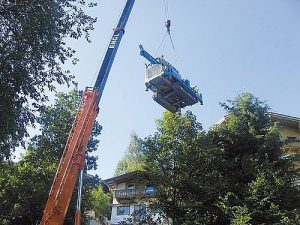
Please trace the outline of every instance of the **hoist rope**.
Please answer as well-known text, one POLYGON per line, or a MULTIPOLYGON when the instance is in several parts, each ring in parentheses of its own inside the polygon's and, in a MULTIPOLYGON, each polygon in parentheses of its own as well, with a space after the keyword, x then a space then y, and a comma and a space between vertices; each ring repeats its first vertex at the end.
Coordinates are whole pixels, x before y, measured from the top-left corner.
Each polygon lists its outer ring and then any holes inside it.
POLYGON ((155 53, 156 56, 161 48, 162 46, 162 53, 164 50, 165 45, 166 41, 166 38, 168 34, 168 32, 166 32, 162 40, 161 41, 161 42, 157 49, 155 53))
MULTIPOLYGON (((169 0, 164 0, 165 8, 165 13, 166 21, 170 22, 169 9, 169 0)), ((173 49, 175 50, 175 46, 170 32, 170 27, 169 25, 168 27, 168 32, 167 32, 169 36, 173 49)), ((168 24, 170 25, 170 23, 168 24)))
MULTIPOLYGON (((155 55, 157 55, 157 52, 158 54, 161 48, 162 54, 163 55, 164 55, 165 49, 165 47, 167 43, 167 38, 165 37, 169 36, 170 43, 174 51, 175 61, 176 64, 181 64, 180 61, 181 61, 179 55, 177 53, 173 39, 170 29, 170 26, 168 26, 167 29, 167 31, 162 40, 156 51, 155 55)), ((165 19, 167 21, 165 22, 170 21, 169 6, 169 0, 164 0, 165 19)))
POLYGON ((175 52, 176 52, 173 40, 170 32, 168 32, 172 46, 175 52))
POLYGON ((166 20, 169 19, 169 1, 168 0, 164 0, 165 8, 165 14, 166 20))

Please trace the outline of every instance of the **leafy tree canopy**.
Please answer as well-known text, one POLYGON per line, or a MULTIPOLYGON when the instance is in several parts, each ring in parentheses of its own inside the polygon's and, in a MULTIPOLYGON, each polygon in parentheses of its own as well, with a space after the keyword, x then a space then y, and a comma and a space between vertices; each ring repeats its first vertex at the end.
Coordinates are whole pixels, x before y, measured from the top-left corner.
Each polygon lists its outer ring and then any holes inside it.
POLYGON ((93 189, 91 193, 92 199, 91 204, 92 202, 92 208, 96 215, 96 217, 100 222, 103 217, 110 218, 111 213, 111 209, 110 204, 112 201, 112 196, 110 192, 105 193, 102 186, 100 185, 93 189))
POLYGON ((176 225, 187 224, 222 224, 223 217, 218 215, 223 214, 217 206, 217 200, 225 185, 219 166, 221 165, 221 152, 216 148, 210 145, 210 141, 203 130, 201 124, 197 121, 195 116, 190 112, 183 115, 165 112, 162 119, 158 120, 158 132, 153 135, 148 137, 145 141, 145 154, 146 158, 145 169, 149 175, 151 180, 158 191, 157 201, 153 204, 168 216, 176 225))
POLYGON ((125 155, 119 162, 115 170, 115 174, 116 176, 131 172, 137 171, 141 171, 143 170, 144 162, 144 155, 142 147, 142 140, 138 137, 136 133, 132 132, 131 137, 129 145, 125 153, 125 155))
POLYGON ((295 185, 295 181, 299 180, 299 174, 294 170, 293 161, 281 152, 280 129, 279 124, 272 124, 267 114, 269 107, 250 93, 245 93, 222 105, 228 113, 223 123, 214 126, 206 132, 203 131, 201 125, 192 113, 188 112, 183 115, 166 112, 158 122, 157 132, 143 141, 144 169, 148 174, 156 189, 158 194, 151 205, 154 209, 160 210, 162 214, 172 219, 174 225, 205 224, 213 225, 228 224, 240 225, 253 224, 299 224, 300 194, 299 186, 295 185))
MULTIPOLYGON (((64 149, 75 116, 78 103, 79 103, 81 94, 74 90, 68 94, 58 93, 55 104, 44 108, 40 116, 37 121, 40 126, 40 130, 41 134, 33 137, 30 142, 25 154, 20 161, 12 165, 2 162, 0 165, 1 170, 0 177, 0 223, 4 225, 13 224, 34 225, 41 218, 61 155, 64 149)), ((97 158, 90 155, 96 148, 99 141, 95 138, 101 133, 101 126, 96 122, 88 145, 86 161, 86 169, 95 169, 97 165, 97 158)), ((91 193, 93 189, 99 183, 99 179, 96 177, 85 176, 83 195, 84 200, 82 206, 84 213, 91 209, 92 199, 91 193)), ((74 213, 76 205, 76 191, 71 201, 65 224, 74 224, 74 213)))
POLYGON ((86 6, 95 6, 95 4, 79 0, 24 0, 20 1, 14 0, 2 0, 0 3, 0 22, 1 26, 0 33, 0 119, 0 161, 11 156, 11 151, 22 142, 23 137, 27 135, 26 126, 34 124, 35 118, 34 112, 40 108, 41 104, 47 100, 46 90, 54 91, 56 83, 61 84, 69 84, 73 80, 74 76, 68 71, 64 71, 60 65, 72 58, 74 63, 78 60, 73 57, 75 51, 68 46, 65 41, 66 38, 72 38, 77 39, 83 36, 89 41, 89 31, 93 29, 93 25, 96 20, 85 13, 82 8, 86 6))

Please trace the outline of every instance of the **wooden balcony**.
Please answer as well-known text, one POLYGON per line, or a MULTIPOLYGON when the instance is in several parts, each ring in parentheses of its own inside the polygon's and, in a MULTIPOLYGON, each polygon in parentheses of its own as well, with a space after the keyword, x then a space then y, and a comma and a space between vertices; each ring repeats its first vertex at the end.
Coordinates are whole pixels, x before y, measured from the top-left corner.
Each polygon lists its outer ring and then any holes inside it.
POLYGON ((286 152, 288 154, 299 154, 300 152, 300 139, 296 139, 297 138, 293 139, 288 139, 284 140, 284 144, 283 148, 284 152, 286 152))
POLYGON ((129 199, 139 197, 152 197, 156 195, 156 192, 153 190, 141 190, 131 189, 129 190, 115 190, 115 197, 118 199, 129 199))
POLYGON ((300 154, 300 146, 284 146, 283 149, 284 152, 288 154, 300 154))

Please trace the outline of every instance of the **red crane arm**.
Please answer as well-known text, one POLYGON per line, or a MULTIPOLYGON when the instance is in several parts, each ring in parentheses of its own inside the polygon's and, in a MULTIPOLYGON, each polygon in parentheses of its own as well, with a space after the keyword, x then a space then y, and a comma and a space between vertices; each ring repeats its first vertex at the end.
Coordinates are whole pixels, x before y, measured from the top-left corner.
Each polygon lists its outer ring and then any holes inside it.
POLYGON ((40 225, 62 225, 68 208, 69 204, 80 169, 84 167, 85 153, 89 139, 98 111, 98 101, 97 103, 98 93, 96 90, 87 89, 84 93, 74 122, 71 130, 55 177, 52 185, 40 225))

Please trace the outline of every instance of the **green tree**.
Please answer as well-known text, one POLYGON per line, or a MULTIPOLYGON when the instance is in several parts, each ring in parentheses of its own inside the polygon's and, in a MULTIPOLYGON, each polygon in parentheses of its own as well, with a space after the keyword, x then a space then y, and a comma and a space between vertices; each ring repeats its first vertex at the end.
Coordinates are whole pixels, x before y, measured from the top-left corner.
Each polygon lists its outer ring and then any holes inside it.
POLYGON ((280 133, 278 124, 272 124, 267 114, 269 107, 249 93, 244 93, 233 100, 221 105, 226 109, 228 115, 223 123, 216 126, 208 133, 212 140, 212 144, 218 147, 223 153, 224 161, 221 168, 227 184, 227 194, 221 197, 220 206, 230 220, 232 224, 299 224, 296 217, 296 210, 300 208, 299 198, 300 196, 299 187, 294 183, 300 176, 295 172, 292 161, 284 155, 281 149, 280 133))
POLYGON ((116 176, 131 172, 144 170, 143 169, 144 161, 144 155, 142 147, 142 140, 138 137, 136 133, 132 132, 131 137, 129 145, 126 150, 125 155, 119 162, 115 170, 115 174, 116 176))
POLYGON ((55 84, 70 84, 74 77, 68 70, 64 71, 61 65, 71 58, 75 64, 77 59, 73 57, 75 51, 68 46, 65 41, 66 38, 72 38, 77 39, 83 36, 89 41, 89 31, 93 29, 93 25, 96 20, 85 13, 82 8, 88 6, 93 6, 96 4, 78 0, 24 0, 20 1, 14 0, 2 0, 0 3, 0 22, 1 26, 0 33, 0 119, 0 161, 9 158, 14 148, 20 144, 24 144, 23 137, 28 135, 26 127, 34 124, 35 118, 35 112, 47 98, 45 91, 55 89, 55 84))
POLYGON ((100 222, 104 215, 106 218, 110 218, 111 210, 111 209, 110 205, 112 200, 112 196, 110 193, 110 192, 105 193, 102 186, 100 185, 93 189, 91 193, 92 199, 91 204, 92 202, 92 210, 95 212, 96 216, 96 217, 100 222))
MULTIPOLYGON (((161 212, 162 216, 166 216, 172 219, 174 225, 190 225, 194 224, 227 225, 272 224, 277 225, 285 224, 292 225, 299 224, 300 194, 299 186, 295 183, 299 178, 299 174, 294 170, 293 161, 281 151, 280 128, 278 124, 273 124, 267 115, 269 107, 249 93, 245 93, 222 105, 226 110, 228 114, 224 122, 213 126, 208 132, 204 132, 200 124, 192 113, 188 112, 184 115, 166 112, 157 123, 157 132, 143 141, 143 151, 145 159, 144 168, 157 191, 157 195, 153 200, 151 207, 161 212)), ((130 225, 130 220, 122 222, 130 225)))
MULTIPOLYGON (((66 94, 59 93, 54 105, 48 106, 44 108, 38 120, 40 127, 41 134, 34 136, 30 142, 25 154, 20 161, 12 165, 4 162, 0 164, 2 172, 0 175, 0 223, 5 225, 8 224, 34 224, 40 219, 47 200, 49 191, 53 181, 55 173, 74 119, 81 94, 76 91, 66 94)), ((96 162, 97 158, 88 154, 94 151, 99 141, 95 138, 101 133, 101 126, 96 122, 89 142, 86 159, 86 169, 95 169, 97 165, 96 162)), ((91 209, 91 201, 90 192, 94 186, 98 183, 97 178, 92 183, 91 178, 85 177, 85 185, 83 189, 83 211, 85 212, 91 209)), ((65 224, 73 224, 74 220, 74 212, 76 204, 76 196, 73 196, 66 219, 65 224)))
POLYGON ((195 116, 190 112, 183 115, 165 112, 162 119, 158 120, 158 132, 146 139, 144 145, 144 150, 146 158, 145 169, 157 191, 157 199, 154 199, 153 207, 159 209, 168 217, 172 219, 174 225, 189 224, 223 224, 224 220, 222 216, 223 214, 217 205, 219 196, 222 192, 224 188, 224 184, 221 172, 218 168, 221 164, 222 158, 222 154, 218 149, 210 145, 210 141, 203 130, 201 124, 197 121, 195 116))

